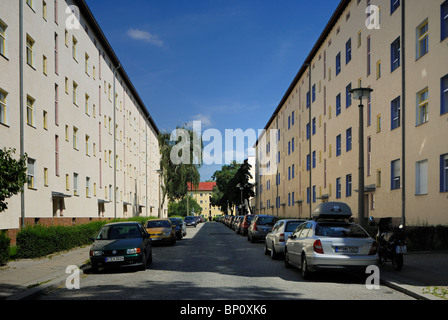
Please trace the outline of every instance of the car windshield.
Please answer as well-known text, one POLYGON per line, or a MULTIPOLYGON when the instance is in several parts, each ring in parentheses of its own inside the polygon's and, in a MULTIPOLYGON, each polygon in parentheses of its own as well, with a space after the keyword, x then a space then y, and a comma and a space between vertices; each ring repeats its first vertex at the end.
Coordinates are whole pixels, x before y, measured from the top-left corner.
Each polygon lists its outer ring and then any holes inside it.
POLYGON ((273 225, 275 224, 275 220, 277 220, 273 217, 259 217, 257 221, 257 224, 262 225, 273 225))
POLYGON ((341 223, 323 222, 317 224, 315 230, 315 235, 318 236, 336 237, 359 238, 368 238, 369 236, 359 225, 352 223, 341 223))
POLYGON ((185 220, 194 220, 194 218, 192 217, 185 217, 185 220))
POLYGON ((296 230, 298 226, 299 226, 304 222, 296 221, 292 222, 288 222, 285 229, 285 232, 294 232, 296 230))
POLYGON ((145 227, 148 228, 170 228, 171 226, 170 222, 166 220, 162 220, 152 221, 151 220, 147 222, 145 227))
POLYGON ((179 221, 176 219, 170 219, 173 225, 178 226, 179 225, 179 221))
POLYGON ((141 238, 142 235, 137 225, 120 225, 118 226, 104 226, 100 231, 97 237, 97 240, 117 240, 122 239, 141 238))

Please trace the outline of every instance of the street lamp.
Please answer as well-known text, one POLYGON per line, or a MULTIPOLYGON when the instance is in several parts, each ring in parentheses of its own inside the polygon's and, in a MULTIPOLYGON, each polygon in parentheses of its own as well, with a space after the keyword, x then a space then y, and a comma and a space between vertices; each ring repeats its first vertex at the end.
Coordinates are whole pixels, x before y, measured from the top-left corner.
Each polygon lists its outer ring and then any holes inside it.
POLYGON ((368 99, 373 89, 369 88, 357 88, 350 91, 352 94, 354 99, 360 100, 359 109, 359 162, 358 185, 358 222, 362 227, 364 224, 364 213, 365 209, 364 196, 364 142, 364 115, 362 99, 368 99))

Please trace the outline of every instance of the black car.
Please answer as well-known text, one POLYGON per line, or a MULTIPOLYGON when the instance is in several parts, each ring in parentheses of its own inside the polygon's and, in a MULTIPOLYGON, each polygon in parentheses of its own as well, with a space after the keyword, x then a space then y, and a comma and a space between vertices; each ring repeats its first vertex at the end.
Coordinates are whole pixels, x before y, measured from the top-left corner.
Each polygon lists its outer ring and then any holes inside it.
POLYGON ((181 239, 183 238, 183 232, 182 227, 178 219, 176 218, 169 218, 174 228, 175 228, 176 238, 180 240, 181 239))
POLYGON ((186 226, 192 226, 196 227, 197 223, 197 221, 195 217, 193 216, 186 216, 184 219, 185 224, 186 222, 186 226))
POLYGON ((96 271, 100 268, 128 266, 139 266, 142 270, 146 269, 148 263, 152 263, 152 251, 150 235, 147 232, 138 222, 121 222, 108 224, 103 226, 96 237, 90 251, 90 261, 92 270, 96 271))

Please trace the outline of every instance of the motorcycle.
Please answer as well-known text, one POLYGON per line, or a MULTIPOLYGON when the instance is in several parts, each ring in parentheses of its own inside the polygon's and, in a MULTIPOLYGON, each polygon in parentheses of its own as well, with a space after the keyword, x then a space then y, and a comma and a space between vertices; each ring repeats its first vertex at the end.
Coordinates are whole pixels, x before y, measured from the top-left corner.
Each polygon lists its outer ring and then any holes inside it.
MULTIPOLYGON (((379 266, 382 267, 388 262, 386 261, 391 261, 393 266, 394 270, 399 271, 403 268, 403 254, 407 252, 407 247, 405 239, 405 234, 403 229, 403 225, 396 227, 392 227, 392 218, 381 218, 378 224, 378 232, 376 238, 379 247, 378 251, 379 261, 379 266)), ((377 225, 373 217, 370 217, 370 222, 371 226, 377 225)))

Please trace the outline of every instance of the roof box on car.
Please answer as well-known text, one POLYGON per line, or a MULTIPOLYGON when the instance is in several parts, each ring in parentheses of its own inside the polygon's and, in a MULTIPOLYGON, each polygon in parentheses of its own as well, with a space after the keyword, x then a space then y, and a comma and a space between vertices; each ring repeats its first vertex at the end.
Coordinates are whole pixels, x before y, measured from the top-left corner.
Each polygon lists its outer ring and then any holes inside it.
POLYGON ((313 219, 317 220, 318 219, 348 219, 352 216, 352 212, 350 208, 346 203, 338 202, 325 202, 327 203, 322 203, 317 206, 312 215, 313 219))

